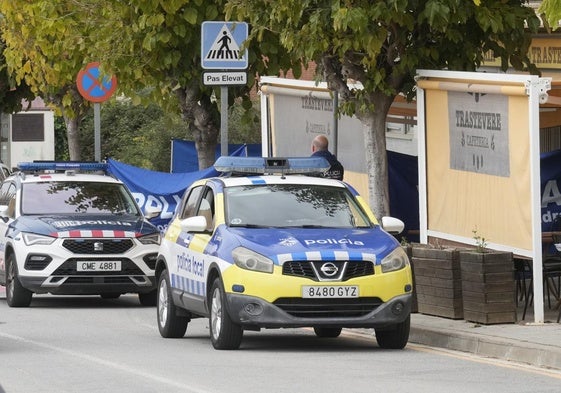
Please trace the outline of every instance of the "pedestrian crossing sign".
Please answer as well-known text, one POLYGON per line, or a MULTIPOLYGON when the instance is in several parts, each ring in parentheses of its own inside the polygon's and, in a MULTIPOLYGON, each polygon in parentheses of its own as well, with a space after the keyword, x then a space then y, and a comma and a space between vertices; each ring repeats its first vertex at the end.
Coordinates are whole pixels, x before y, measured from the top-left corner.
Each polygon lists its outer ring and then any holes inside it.
POLYGON ((201 32, 201 64, 203 69, 238 70, 248 69, 248 53, 247 49, 241 50, 242 47, 248 36, 248 24, 244 22, 206 21, 202 23, 201 32))

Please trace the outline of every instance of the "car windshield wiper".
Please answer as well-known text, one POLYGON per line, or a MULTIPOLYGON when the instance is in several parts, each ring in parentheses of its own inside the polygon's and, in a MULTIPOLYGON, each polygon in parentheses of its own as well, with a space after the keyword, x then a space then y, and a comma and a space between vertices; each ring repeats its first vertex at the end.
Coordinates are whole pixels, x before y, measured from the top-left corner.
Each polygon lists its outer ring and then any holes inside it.
POLYGON ((275 226, 272 226, 268 225, 250 224, 230 224, 230 227, 234 227, 253 228, 271 228, 275 226))

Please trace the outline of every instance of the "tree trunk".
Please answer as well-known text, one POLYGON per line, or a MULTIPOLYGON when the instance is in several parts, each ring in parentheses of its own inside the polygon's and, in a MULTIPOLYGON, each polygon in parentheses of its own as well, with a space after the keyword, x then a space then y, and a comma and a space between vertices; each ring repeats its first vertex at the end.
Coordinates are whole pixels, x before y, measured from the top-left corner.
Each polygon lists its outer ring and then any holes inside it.
POLYGON ((71 118, 66 115, 63 115, 66 126, 67 132, 67 137, 69 153, 70 160, 75 161, 79 161, 81 158, 81 154, 79 133, 80 119, 76 117, 71 118))
POLYGON ((176 90, 183 119, 187 122, 194 138, 199 164, 199 169, 202 170, 212 166, 215 161, 215 154, 220 127, 214 119, 220 119, 217 106, 210 97, 200 90, 197 81, 189 86, 176 90))
POLYGON ((375 215, 379 219, 384 216, 390 215, 389 200, 389 193, 388 164, 386 148, 386 115, 394 98, 380 94, 376 96, 375 105, 375 110, 368 113, 357 114, 357 118, 361 119, 365 143, 365 155, 367 168, 369 199, 369 204, 375 215))

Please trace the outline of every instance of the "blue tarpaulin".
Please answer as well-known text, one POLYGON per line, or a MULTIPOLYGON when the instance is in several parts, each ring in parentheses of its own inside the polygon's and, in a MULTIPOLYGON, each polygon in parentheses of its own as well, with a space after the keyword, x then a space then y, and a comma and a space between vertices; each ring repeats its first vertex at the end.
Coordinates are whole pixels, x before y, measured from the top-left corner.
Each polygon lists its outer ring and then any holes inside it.
MULTIPOLYGON (((197 151, 195 146, 195 142, 178 139, 172 139, 171 172, 174 173, 193 172, 199 170, 197 151)), ((257 157, 262 157, 262 151, 261 144, 230 144, 228 147, 228 155, 239 155, 257 157), (244 149, 245 152, 240 153, 240 149, 244 149)), ((221 146, 219 143, 216 148, 215 158, 218 158, 221 154, 221 146)))

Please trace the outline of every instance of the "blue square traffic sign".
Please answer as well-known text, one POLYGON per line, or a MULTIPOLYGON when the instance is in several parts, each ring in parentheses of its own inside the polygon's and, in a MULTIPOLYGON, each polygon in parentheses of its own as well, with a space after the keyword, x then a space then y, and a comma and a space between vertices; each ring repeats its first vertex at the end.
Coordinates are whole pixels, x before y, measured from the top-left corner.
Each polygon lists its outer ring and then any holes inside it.
POLYGON ((203 69, 226 70, 243 70, 248 68, 248 51, 241 49, 248 36, 248 26, 246 22, 204 21, 201 27, 201 64, 203 69))

